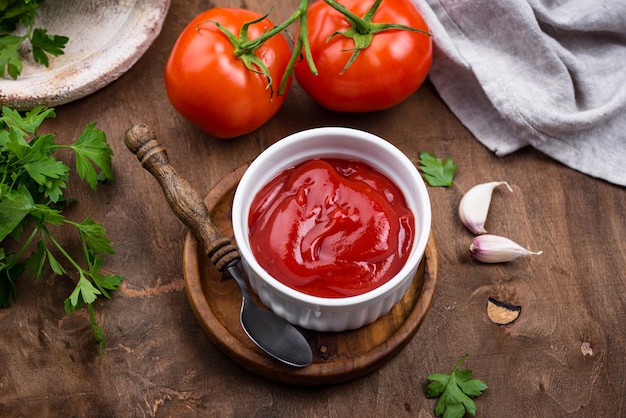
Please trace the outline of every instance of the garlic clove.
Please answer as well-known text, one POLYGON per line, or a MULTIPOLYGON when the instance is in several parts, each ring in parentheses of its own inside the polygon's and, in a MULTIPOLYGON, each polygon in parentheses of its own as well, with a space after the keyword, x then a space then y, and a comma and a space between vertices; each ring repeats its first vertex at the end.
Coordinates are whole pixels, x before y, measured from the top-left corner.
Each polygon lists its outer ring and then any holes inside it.
POLYGON ((466 192, 459 203, 459 215, 464 225, 472 232, 476 235, 483 234, 487 232, 484 227, 489 209, 493 190, 500 185, 505 185, 512 193, 513 190, 506 181, 495 181, 476 185, 466 192))
POLYGON ((536 252, 532 252, 513 241, 505 237, 489 234, 484 234, 475 237, 469 247, 471 255, 475 260, 486 263, 499 263, 511 261, 517 258, 532 255, 541 255, 542 251, 536 252))

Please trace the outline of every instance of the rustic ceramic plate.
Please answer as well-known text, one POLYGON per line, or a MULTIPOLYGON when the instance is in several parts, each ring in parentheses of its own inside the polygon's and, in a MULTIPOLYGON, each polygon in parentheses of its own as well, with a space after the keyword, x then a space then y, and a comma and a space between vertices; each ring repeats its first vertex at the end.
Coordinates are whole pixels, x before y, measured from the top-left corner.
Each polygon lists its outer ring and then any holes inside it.
MULTIPOLYGON (((207 335, 220 350, 238 364, 259 375, 280 382, 304 386, 314 386, 340 383, 363 376, 379 368, 392 358, 413 338, 429 310, 434 294, 437 278, 437 251, 432 231, 422 262, 412 283, 401 301, 387 314, 370 324, 355 330, 342 332, 322 332, 302 330, 313 351, 313 364, 304 368, 295 368, 284 365, 270 358, 251 342, 239 324, 239 312, 241 305, 241 293, 233 280, 222 282, 222 276, 206 257, 204 250, 191 233, 186 236, 183 255, 184 271, 187 294, 194 313, 207 335)), ((233 196, 240 179, 248 166, 244 165, 227 175, 213 187, 205 199, 212 221, 221 232, 232 238, 231 207, 233 196)), ((254 295, 256 302, 260 303, 259 298, 254 295)))
POLYGON ((170 5, 170 0, 47 0, 41 7, 34 25, 48 30, 48 34, 69 36, 64 55, 51 57, 48 68, 35 63, 32 57, 30 45, 26 42, 20 51, 23 63, 22 75, 16 80, 10 79, 7 74, 0 82, 0 104, 23 110, 30 109, 37 105, 50 107, 67 103, 86 96, 102 88, 118 78, 135 64, 152 43, 159 33, 170 5))

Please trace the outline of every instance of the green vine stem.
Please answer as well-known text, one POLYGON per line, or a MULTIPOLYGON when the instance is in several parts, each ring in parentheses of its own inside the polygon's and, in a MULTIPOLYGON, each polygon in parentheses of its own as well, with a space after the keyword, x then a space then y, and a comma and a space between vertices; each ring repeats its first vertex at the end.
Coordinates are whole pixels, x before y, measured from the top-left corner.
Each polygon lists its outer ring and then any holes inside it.
POLYGON ((299 57, 303 54, 310 70, 314 75, 318 74, 311 52, 308 34, 308 24, 307 20, 308 0, 300 0, 300 4, 294 16, 297 15, 296 19, 299 19, 299 29, 298 34, 294 43, 294 46, 290 60, 281 81, 278 94, 283 95, 286 89, 289 77, 293 75, 293 69, 299 57))
MULTIPOLYGON (((248 40, 248 27, 252 24, 260 22, 269 16, 270 12, 258 19, 243 24, 238 38, 217 22, 212 21, 228 38, 235 49, 235 56, 243 61, 248 69, 260 74, 264 74, 268 81, 269 95, 273 95, 273 81, 266 66, 253 52, 269 39, 285 30, 298 20, 298 32, 295 39, 291 57, 281 80, 278 92, 279 96, 285 94, 289 79, 293 74, 294 67, 303 56, 312 74, 318 74, 312 55, 309 41, 307 15, 310 0, 300 0, 297 10, 281 24, 270 29, 257 38, 248 40)), ((346 17, 352 28, 345 31, 333 33, 329 39, 337 35, 345 36, 353 39, 355 43, 353 53, 341 74, 349 68, 361 51, 370 45, 374 36, 378 33, 390 30, 404 30, 421 33, 430 36, 428 32, 403 25, 392 23, 373 23, 372 21, 383 0, 376 0, 363 17, 357 16, 335 0, 322 0, 346 17)))

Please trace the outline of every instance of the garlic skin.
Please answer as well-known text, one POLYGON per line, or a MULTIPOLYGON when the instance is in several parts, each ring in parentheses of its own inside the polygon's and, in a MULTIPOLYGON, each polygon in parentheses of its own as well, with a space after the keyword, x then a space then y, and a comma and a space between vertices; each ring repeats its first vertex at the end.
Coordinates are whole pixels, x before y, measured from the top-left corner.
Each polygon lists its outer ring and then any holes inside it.
POLYGON ((501 263, 511 261, 518 258, 533 255, 540 255, 544 251, 534 252, 530 251, 511 240, 505 237, 489 234, 484 234, 475 237, 470 245, 469 249, 472 257, 476 260, 485 263, 501 263))
POLYGON ((493 190, 500 185, 505 185, 512 192, 514 191, 506 181, 495 181, 486 183, 479 184, 473 187, 464 194, 459 204, 459 216, 463 224, 472 232, 476 235, 483 234, 487 232, 484 227, 489 209, 493 190))

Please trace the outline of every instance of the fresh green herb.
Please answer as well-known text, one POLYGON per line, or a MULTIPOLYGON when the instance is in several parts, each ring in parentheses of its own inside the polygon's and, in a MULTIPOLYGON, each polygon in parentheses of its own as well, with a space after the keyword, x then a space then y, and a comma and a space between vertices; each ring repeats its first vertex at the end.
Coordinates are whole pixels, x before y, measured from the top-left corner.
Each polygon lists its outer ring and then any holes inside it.
POLYGON ((70 167, 55 158, 54 153, 60 149, 70 149, 75 153, 77 174, 95 191, 99 180, 114 180, 114 175, 111 166, 112 151, 106 142, 106 136, 101 130, 95 129, 95 123, 89 124, 76 141, 70 145, 57 145, 52 134, 38 135, 37 130, 44 119, 55 117, 54 109, 37 107, 23 116, 18 112, 3 106, 0 124, 0 307, 7 307, 16 297, 15 281, 21 273, 28 271, 38 280, 42 277, 46 263, 56 275, 66 275, 67 271, 61 260, 65 260, 78 274, 78 281, 74 290, 65 301, 65 311, 70 314, 86 305, 89 314, 90 324, 101 353, 105 347, 104 333, 95 320, 93 304, 99 295, 110 298, 108 291, 116 290, 123 277, 118 275, 105 275, 100 273, 104 260, 102 255, 115 253, 103 226, 96 223, 89 217, 79 223, 66 219, 61 212, 64 205, 63 190, 69 177, 70 167), (80 238, 85 267, 81 266, 63 247, 53 235, 49 226, 64 226, 74 227, 80 238), (24 256, 28 248, 35 248, 29 256, 24 256))
POLYGON ((37 10, 45 0, 0 0, 0 77, 4 77, 5 72, 14 80, 18 78, 22 71, 23 67, 19 52, 20 45, 29 39, 32 49, 32 54, 35 62, 48 68, 49 62, 48 55, 58 56, 64 54, 63 50, 69 38, 65 36, 55 35, 49 35, 46 29, 35 28, 35 20, 37 16, 37 10), (22 26, 26 27, 26 34, 21 36, 11 34, 22 26))
POLYGON ((446 158, 444 161, 427 152, 423 151, 419 155, 420 165, 420 169, 428 183, 432 186, 444 186, 448 187, 452 185, 453 178, 456 171, 457 166, 450 158, 446 158))
POLYGON ((471 379, 472 374, 472 370, 459 370, 460 365, 468 356, 466 353, 456 364, 451 374, 447 375, 443 374, 431 374, 426 378, 431 382, 426 389, 426 396, 430 398, 440 397, 434 411, 436 416, 442 416, 445 418, 462 418, 467 413, 475 415, 477 408, 472 398, 479 396, 488 387, 485 383, 477 379, 471 379))

